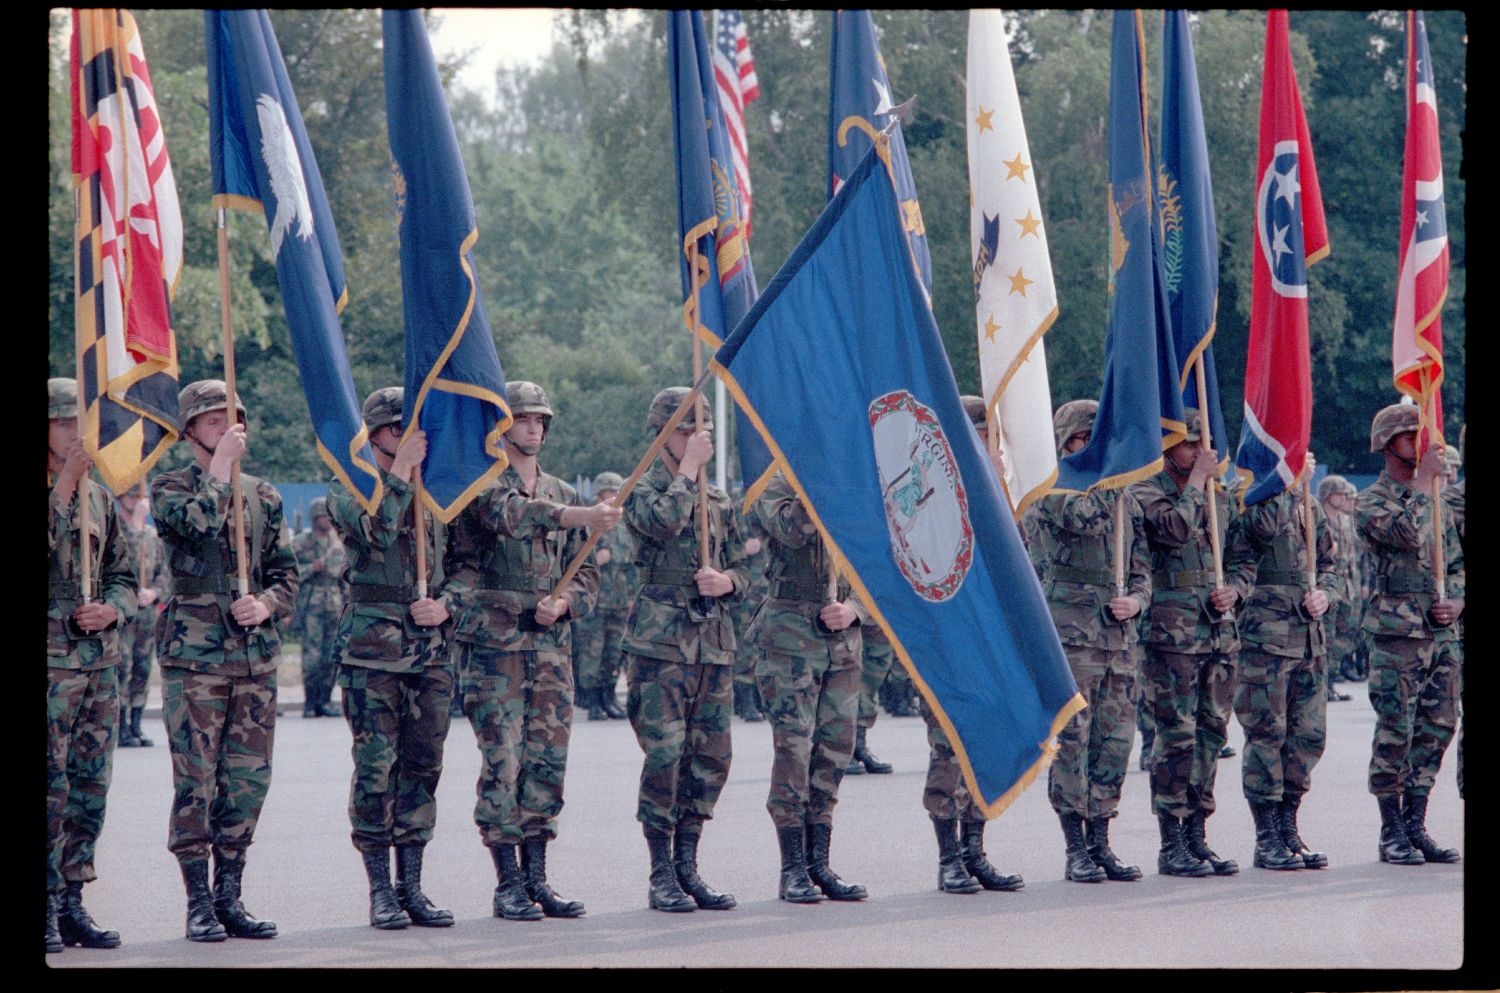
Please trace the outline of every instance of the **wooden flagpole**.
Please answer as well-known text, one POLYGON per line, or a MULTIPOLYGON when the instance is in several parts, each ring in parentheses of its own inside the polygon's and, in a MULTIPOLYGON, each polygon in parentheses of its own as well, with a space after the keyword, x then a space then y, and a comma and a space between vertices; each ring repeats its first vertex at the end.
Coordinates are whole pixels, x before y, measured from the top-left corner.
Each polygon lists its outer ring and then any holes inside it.
MULTIPOLYGON (((226 391, 226 413, 232 425, 238 422, 238 410, 232 330, 229 273, 229 251, 227 227, 227 209, 221 205, 218 209, 218 262, 221 305, 221 320, 226 391)), ((249 595, 248 565, 246 561, 243 497, 240 469, 240 464, 237 459, 231 470, 233 530, 239 594, 241 598, 249 595)))
POLYGON ((1116 494, 1114 513, 1114 540, 1113 544, 1114 578, 1116 596, 1122 597, 1126 595, 1126 587, 1124 545, 1124 494, 1123 490, 1116 494))
POLYGON ((1311 456, 1308 456, 1309 466, 1302 484, 1301 504, 1303 513, 1304 534, 1307 562, 1307 579, 1309 591, 1317 589, 1317 569, 1315 523, 1311 492, 1311 456))
MULTIPOLYGON (((700 465, 697 477, 698 493, 697 497, 699 533, 699 568, 709 568, 711 564, 709 538, 709 527, 706 465, 700 465)), ((694 300, 693 311, 695 315, 701 312, 699 299, 700 289, 696 274, 699 254, 696 241, 688 249, 690 281, 694 300)), ((703 376, 702 340, 695 327, 690 327, 692 338, 693 376, 695 382, 699 382, 703 376)), ((693 405, 697 406, 697 394, 691 397, 693 405)), ((683 404, 687 403, 689 398, 684 398, 683 404)))
POLYGON ((416 591, 418 600, 428 597, 428 589, 426 555, 426 517, 423 505, 423 489, 420 465, 413 468, 413 485, 414 489, 413 506, 415 533, 415 549, 416 591))
POLYGON ((1432 499, 1434 532, 1433 561, 1435 573, 1436 598, 1439 602, 1446 600, 1446 571, 1445 558, 1442 487, 1445 479, 1441 476, 1435 476, 1432 481, 1432 499))
MULTIPOLYGON (((1219 533, 1216 488, 1218 470, 1207 483, 1207 498, 1208 527, 1212 553, 1216 589, 1224 587, 1221 543, 1219 533)), ((1212 442, 1210 420, 1204 407, 1206 396, 1206 375, 1203 363, 1203 353, 1200 352, 1195 362, 1196 385, 1199 408, 1201 449, 1211 451, 1213 447, 1212 442)))

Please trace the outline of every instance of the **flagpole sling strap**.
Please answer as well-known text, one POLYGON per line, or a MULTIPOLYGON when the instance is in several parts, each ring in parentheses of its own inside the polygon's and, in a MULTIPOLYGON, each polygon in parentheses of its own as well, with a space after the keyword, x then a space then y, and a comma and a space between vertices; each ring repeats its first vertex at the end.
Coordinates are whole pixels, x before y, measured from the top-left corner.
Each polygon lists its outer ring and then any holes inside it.
MULTIPOLYGON (((227 208, 220 206, 217 210, 218 267, 220 296, 220 307, 226 392, 226 414, 232 423, 238 423, 236 412, 238 405, 232 331, 227 218, 227 208)), ((243 495, 239 460, 231 468, 231 478, 234 548, 240 597, 249 596, 249 580, 245 552, 245 537, 243 495)))
MULTIPOLYGON (((1222 548, 1219 533, 1217 499, 1217 480, 1211 477, 1206 486, 1208 527, 1213 563, 1214 589, 1223 588, 1222 548)), ((1195 369, 1197 396, 1199 404, 1200 439, 1202 450, 1213 451, 1209 413, 1203 407, 1207 396, 1206 381, 1203 353, 1200 352, 1194 364, 1195 369)))
POLYGON ((1446 600, 1446 566, 1445 562, 1442 485, 1443 476, 1435 476, 1432 481, 1433 532, 1434 540, 1433 552, 1434 576, 1436 591, 1436 600, 1441 601, 1446 600))

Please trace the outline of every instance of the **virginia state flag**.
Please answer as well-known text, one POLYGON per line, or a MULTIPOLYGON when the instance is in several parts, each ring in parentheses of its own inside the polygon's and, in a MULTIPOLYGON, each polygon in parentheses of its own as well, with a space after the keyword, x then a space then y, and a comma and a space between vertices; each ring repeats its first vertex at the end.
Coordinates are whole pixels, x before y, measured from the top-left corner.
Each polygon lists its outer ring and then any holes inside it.
POLYGON ((1407 37, 1407 125, 1403 171, 1399 269, 1392 355, 1394 383, 1398 391, 1414 399, 1421 413, 1418 456, 1425 452, 1429 444, 1444 444, 1440 388, 1444 373, 1441 313, 1447 295, 1449 262, 1440 139, 1435 90, 1423 15, 1420 11, 1409 11, 1407 37))
POLYGON ((422 471, 424 502, 446 524, 509 465, 502 438, 512 421, 504 386, 505 382, 474 269, 471 251, 478 235, 470 190, 420 9, 383 11, 383 52, 389 137, 393 157, 406 338, 404 430, 419 428, 427 434, 428 448, 422 471))
POLYGON ((84 445, 110 489, 118 494, 134 486, 177 438, 178 365, 170 306, 183 261, 183 230, 177 191, 140 36, 131 13, 122 9, 74 9, 70 56, 73 178, 77 197, 75 236, 76 288, 75 321, 79 374, 80 426, 84 445))
POLYGON ((1261 503, 1293 485, 1305 467, 1312 412, 1307 293, 1308 267, 1328 254, 1329 246, 1313 152, 1288 46, 1288 15, 1284 9, 1268 12, 1262 96, 1252 252, 1252 300, 1246 364, 1244 421, 1235 462, 1244 484, 1241 500, 1246 505, 1261 503))
POLYGON ((981 441, 969 422, 922 286, 910 260, 900 206, 883 163, 873 153, 853 171, 751 312, 716 355, 713 365, 767 440, 776 462, 802 498, 841 568, 886 634, 952 743, 972 796, 990 817, 1005 809, 1051 760, 1054 735, 1085 704, 1078 694, 1040 588, 981 441))
MULTIPOLYGON (((748 234, 729 136, 725 126, 701 13, 696 10, 669 11, 668 27, 679 228, 682 254, 680 261, 685 325, 711 348, 717 348, 751 308, 759 293, 749 251, 748 234)), ((737 437, 747 505, 764 487, 771 459, 755 431, 739 420, 737 437)))
POLYGON ((1055 490, 1076 491, 1118 488, 1161 471, 1163 451, 1185 437, 1179 374, 1158 242, 1160 235, 1146 121, 1146 97, 1139 12, 1120 10, 1114 13, 1109 111, 1109 166, 1108 219, 1110 230, 1108 302, 1104 381, 1091 440, 1085 448, 1061 459, 1055 490))
MULTIPOLYGON (((893 104, 890 85, 878 47, 869 10, 835 10, 833 16, 830 68, 830 110, 828 135, 829 193, 831 197, 870 150, 876 134, 897 119, 897 106, 893 104)), ((901 204, 903 222, 912 255, 920 271, 925 294, 931 297, 931 263, 923 219, 899 121, 890 137, 890 163, 901 204)))
POLYGON ((372 513, 382 490, 360 411, 338 315, 347 300, 341 252, 324 188, 272 26, 265 10, 205 10, 211 160, 215 206, 262 211, 267 223, 291 338, 321 457, 335 475, 372 513))

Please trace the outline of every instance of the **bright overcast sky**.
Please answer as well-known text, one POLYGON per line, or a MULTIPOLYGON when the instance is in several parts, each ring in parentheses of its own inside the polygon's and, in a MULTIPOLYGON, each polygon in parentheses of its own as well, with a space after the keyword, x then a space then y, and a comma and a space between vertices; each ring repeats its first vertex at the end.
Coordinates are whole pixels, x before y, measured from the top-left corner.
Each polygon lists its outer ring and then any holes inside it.
POLYGON ((489 98, 493 92, 495 67, 500 64, 513 65, 535 62, 550 52, 553 43, 552 20, 556 10, 549 8, 433 8, 444 22, 430 37, 437 56, 474 51, 466 68, 459 76, 460 84, 489 98))

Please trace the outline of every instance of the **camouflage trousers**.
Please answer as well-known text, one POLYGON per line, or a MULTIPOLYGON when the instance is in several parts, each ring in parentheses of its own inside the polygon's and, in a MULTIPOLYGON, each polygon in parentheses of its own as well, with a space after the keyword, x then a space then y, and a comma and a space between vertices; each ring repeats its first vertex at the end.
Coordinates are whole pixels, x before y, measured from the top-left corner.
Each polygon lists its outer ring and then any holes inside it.
POLYGON ((301 630, 301 667, 305 700, 307 704, 328 702, 335 679, 339 654, 336 643, 340 622, 340 613, 311 609, 303 615, 301 630))
POLYGON ((1245 796, 1251 801, 1280 801, 1287 795, 1303 795, 1309 790, 1312 770, 1322 756, 1326 744, 1327 688, 1327 658, 1309 653, 1300 658, 1273 655, 1245 647, 1240 652, 1233 709, 1246 735, 1242 761, 1242 783, 1245 796))
POLYGON ((133 618, 120 627, 120 660, 117 666, 117 684, 121 691, 120 698, 121 709, 146 707, 150 672, 156 657, 155 625, 159 615, 153 606, 141 607, 133 618))
POLYGON ((1183 654, 1148 648, 1142 673, 1147 685, 1146 698, 1152 712, 1156 733, 1150 760, 1153 814, 1185 818, 1198 810, 1211 815, 1216 809, 1214 788, 1219 752, 1225 743, 1234 691, 1236 656, 1217 653, 1183 654))
POLYGON ((1361 632, 1362 604, 1358 602, 1340 601, 1331 608, 1332 623, 1326 627, 1330 633, 1327 670, 1330 675, 1341 671, 1346 664, 1353 670, 1357 670, 1362 648, 1361 632))
POLYGON ((259 676, 228 676, 196 672, 168 665, 162 669, 164 721, 172 760, 174 798, 169 825, 168 849, 181 861, 206 860, 211 850, 216 861, 241 861, 250 843, 270 785, 276 713, 277 684, 275 670, 259 676))
POLYGON ((920 701, 920 711, 928 729, 929 765, 923 797, 924 808, 931 818, 945 820, 961 819, 970 822, 983 822, 987 817, 974 802, 963 780, 961 766, 949 741, 926 699, 922 697, 920 701))
POLYGON ((1377 796, 1398 795, 1407 790, 1423 795, 1431 791, 1445 752, 1454 735, 1457 723, 1458 679, 1462 661, 1461 642, 1451 640, 1439 642, 1429 639, 1373 636, 1371 642, 1368 692, 1376 717, 1369 774, 1369 791, 1377 796))
POLYGON ((628 685, 627 715, 644 755, 636 819, 649 827, 664 832, 710 819, 731 765, 732 666, 673 662, 625 653, 628 685))
POLYGON ((610 692, 616 686, 622 663, 620 644, 629 614, 628 608, 616 611, 598 611, 575 624, 574 649, 578 656, 577 685, 580 691, 589 692, 601 687, 610 692))
POLYGON ((481 756, 481 770, 476 786, 475 822, 486 847, 523 843, 527 837, 556 838, 558 817, 564 804, 563 791, 572 722, 574 695, 570 654, 566 646, 533 651, 505 651, 472 644, 461 644, 459 676, 464 713, 470 721, 481 756))
POLYGON ((1112 818, 1116 813, 1135 735, 1135 689, 1137 665, 1134 648, 1123 651, 1068 645, 1065 650, 1073 677, 1089 706, 1073 716, 1058 736, 1058 751, 1048 772, 1048 795, 1053 809, 1059 813, 1073 813, 1084 819, 1112 818))
POLYGON ((110 781, 118 715, 117 673, 115 667, 84 671, 48 667, 47 696, 47 891, 60 893, 70 881, 88 882, 98 878, 94 868, 95 846, 103 824, 110 781))
POLYGON ((772 726, 774 755, 766 807, 777 829, 812 824, 830 825, 840 783, 853 754, 860 684, 860 659, 842 642, 829 641, 827 650, 818 655, 791 655, 766 651, 757 665, 755 673, 766 715, 772 726))
POLYGON ((861 668, 861 681, 858 706, 858 726, 867 729, 873 726, 877 719, 880 688, 894 668, 901 669, 895 660, 894 648, 885 640, 867 639, 864 644, 861 668))
POLYGON ((344 715, 351 731, 353 767, 348 808, 353 846, 362 851, 412 844, 425 845, 431 840, 437 812, 435 794, 442 771, 443 751, 450 724, 450 710, 455 688, 454 667, 448 663, 428 665, 415 672, 391 672, 341 663, 336 681, 343 694, 344 715))

